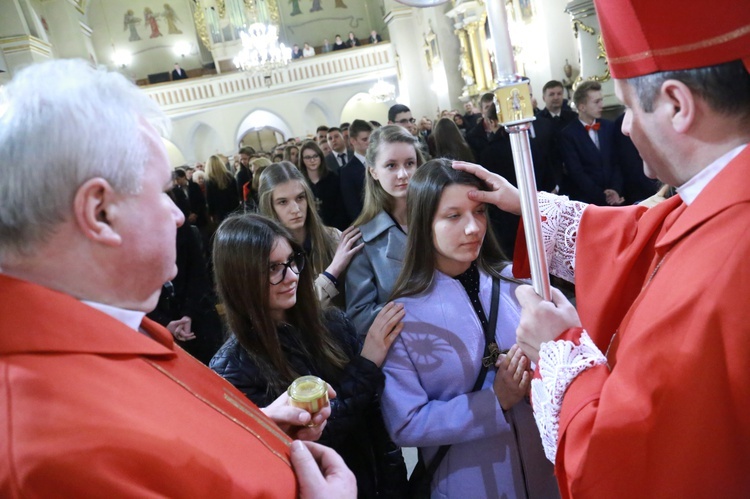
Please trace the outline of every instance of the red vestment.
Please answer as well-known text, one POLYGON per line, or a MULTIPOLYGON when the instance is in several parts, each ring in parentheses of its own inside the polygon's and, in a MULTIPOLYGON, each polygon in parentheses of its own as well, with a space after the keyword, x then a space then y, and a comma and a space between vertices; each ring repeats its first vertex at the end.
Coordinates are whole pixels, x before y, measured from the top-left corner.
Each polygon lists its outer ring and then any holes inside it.
POLYGON ((289 438, 241 393, 174 344, 170 332, 146 318, 142 326, 150 338, 67 295, 31 283, 0 275, 0 496, 7 497, 296 497, 297 485, 290 463, 289 438))
MULTIPOLYGON (((576 498, 655 497, 750 497, 750 278, 750 146, 746 148, 713 179, 688 208, 676 197, 648 210, 641 207, 621 208, 586 207, 579 227, 576 252, 576 284, 578 309, 582 324, 602 352, 606 352, 616 331, 608 356, 609 365, 596 366, 575 378, 565 393, 560 414, 556 471, 563 496, 576 498)), ((572 329, 561 338, 576 337, 572 329)))

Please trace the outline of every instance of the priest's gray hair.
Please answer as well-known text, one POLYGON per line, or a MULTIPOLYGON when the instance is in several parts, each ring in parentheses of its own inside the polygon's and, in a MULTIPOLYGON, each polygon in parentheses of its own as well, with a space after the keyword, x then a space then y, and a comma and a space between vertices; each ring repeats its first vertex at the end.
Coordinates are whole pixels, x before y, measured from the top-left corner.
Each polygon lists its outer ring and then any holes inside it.
POLYGON ((156 103, 120 74, 93 68, 84 60, 54 60, 29 66, 18 72, 10 83, 0 90, 0 263, 8 253, 28 254, 73 213, 73 199, 78 188, 89 179, 100 177, 108 181, 115 191, 135 195, 139 190, 149 153, 142 123, 148 123, 164 136, 169 131, 170 123, 156 103))

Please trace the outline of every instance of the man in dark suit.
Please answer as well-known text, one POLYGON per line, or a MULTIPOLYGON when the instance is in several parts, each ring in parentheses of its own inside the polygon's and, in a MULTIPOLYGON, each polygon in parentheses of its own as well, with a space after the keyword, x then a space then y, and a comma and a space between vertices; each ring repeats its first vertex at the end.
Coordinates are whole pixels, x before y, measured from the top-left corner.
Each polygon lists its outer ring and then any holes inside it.
POLYGON ((378 31, 372 30, 369 39, 369 43, 372 44, 376 44, 383 41, 381 35, 380 35, 376 32, 378 31))
POLYGON ((497 119, 496 112, 494 105, 494 101, 495 97, 493 93, 484 93, 480 99, 480 109, 482 117, 477 122, 475 126, 466 133, 466 141, 471 148, 475 158, 479 159, 493 135, 491 120, 492 116, 488 116, 488 112, 492 112, 495 120, 497 119))
POLYGON ((354 221, 359 215, 363 207, 366 163, 365 155, 369 142, 369 137, 374 128, 366 121, 357 119, 351 123, 349 130, 350 135, 349 141, 354 153, 351 160, 339 171, 340 189, 347 217, 350 222, 354 221))
POLYGON ((175 203, 183 213, 187 222, 198 227, 202 227, 207 223, 205 198, 198 184, 188 180, 185 170, 181 168, 176 168, 173 174, 174 186, 172 190, 174 197, 175 203))
POLYGON ((481 114, 477 108, 476 109, 471 100, 467 101, 469 102, 464 103, 465 114, 462 116, 464 121, 465 127, 467 131, 475 127, 477 123, 481 117, 481 114))
POLYGON ((543 86, 543 100, 545 104, 545 108, 538 113, 537 117, 551 120, 557 130, 561 130, 570 123, 578 118, 577 114, 564 105, 564 88, 561 82, 552 79, 543 86))
POLYGON ((550 125, 552 133, 552 141, 548 149, 549 172, 551 175, 550 181, 554 183, 553 189, 560 186, 562 182, 563 172, 563 162, 560 150, 559 140, 562 129, 572 122, 578 119, 577 113, 571 110, 565 102, 564 95, 564 88, 561 82, 552 79, 543 86, 543 100, 545 104, 545 108, 536 115, 537 119, 535 125, 543 120, 550 125))
POLYGON ((189 78, 184 69, 183 70, 177 62, 176 64, 175 62, 173 71, 171 73, 172 80, 175 81, 189 78))
POLYGON ((329 170, 336 173, 348 163, 354 153, 351 149, 347 149, 343 135, 338 127, 333 127, 328 129, 327 134, 327 141, 332 151, 325 156, 326 164, 329 170))
POLYGON ((562 130, 560 139, 561 151, 567 174, 563 181, 562 192, 573 199, 602 206, 623 204, 622 189, 622 174, 620 164, 615 151, 615 134, 619 132, 611 121, 601 119, 603 102, 600 83, 587 81, 580 84, 574 94, 574 101, 579 114, 579 119, 572 122, 562 130))
POLYGON ((245 184, 252 181, 252 173, 250 169, 249 163, 253 155, 255 155, 255 150, 249 146, 243 146, 239 152, 239 157, 240 167, 236 175, 236 180, 238 192, 241 200, 246 201, 244 198, 244 192, 243 188, 245 184))

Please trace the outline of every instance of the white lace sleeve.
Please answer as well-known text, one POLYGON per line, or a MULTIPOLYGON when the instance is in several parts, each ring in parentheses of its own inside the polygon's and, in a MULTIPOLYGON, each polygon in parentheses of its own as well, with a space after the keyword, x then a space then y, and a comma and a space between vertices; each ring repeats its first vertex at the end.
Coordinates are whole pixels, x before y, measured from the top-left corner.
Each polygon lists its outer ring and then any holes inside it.
POLYGON ((538 363, 541 379, 533 379, 531 388, 534 416, 539 429, 546 457, 555 464, 558 439, 559 418, 563 397, 568 387, 577 375, 595 366, 606 363, 606 358, 593 342, 585 331, 580 334, 579 345, 567 340, 550 341, 541 344, 540 357, 538 363))
POLYGON ((538 203, 542 220, 542 234, 550 273, 571 282, 575 282, 575 249, 577 233, 583 211, 588 204, 570 200, 565 196, 559 196, 544 192, 538 192, 538 203))

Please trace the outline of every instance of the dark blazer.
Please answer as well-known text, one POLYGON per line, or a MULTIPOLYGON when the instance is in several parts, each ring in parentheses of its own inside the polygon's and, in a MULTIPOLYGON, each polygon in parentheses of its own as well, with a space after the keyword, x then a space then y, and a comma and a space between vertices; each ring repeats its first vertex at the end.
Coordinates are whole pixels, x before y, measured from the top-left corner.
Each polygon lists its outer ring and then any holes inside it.
POLYGON ((573 121, 578 120, 578 114, 570 109, 563 107, 559 116, 554 118, 546 107, 537 114, 537 118, 542 118, 549 119, 555 126, 556 131, 560 131, 573 121))
POLYGON ((164 285, 156 308, 147 316, 165 326, 170 322, 188 315, 192 320, 192 330, 197 338, 184 342, 175 340, 185 350, 207 366, 211 359, 221 346, 224 338, 222 323, 215 307, 216 301, 203 252, 200 230, 188 224, 184 224, 177 229, 176 244, 176 257, 177 273, 170 286, 164 285))
POLYGON ((479 119, 474 127, 468 130, 465 138, 473 153, 475 158, 480 158, 483 151, 489 142, 489 137, 487 132, 484 127, 484 119, 479 119))
POLYGON ((561 153, 565 166, 567 175, 563 180, 561 191, 573 199, 602 206, 607 206, 604 189, 612 189, 622 196, 622 174, 620 164, 615 152, 615 133, 620 133, 612 122, 607 120, 598 120, 601 124, 598 134, 600 149, 595 146, 580 120, 575 120, 563 129, 560 136, 561 153))
POLYGON ((624 196, 627 204, 634 204, 651 196, 657 192, 661 184, 658 180, 648 178, 644 172, 644 163, 638 151, 630 138, 621 132, 622 122, 624 118, 624 113, 615 120, 615 127, 620 132, 615 134, 616 153, 621 163, 623 179, 623 193, 619 193, 624 196))
POLYGON ((374 43, 378 43, 383 41, 381 35, 377 34, 376 35, 374 38, 372 35, 369 37, 369 41, 372 45, 374 43))
POLYGON ((238 195, 239 195, 241 200, 244 200, 243 191, 243 186, 248 182, 252 182, 252 173, 250 169, 246 167, 241 166, 235 177, 237 184, 238 195))
MULTIPOLYGON (((562 156, 560 149, 560 136, 562 129, 572 122, 578 120, 578 114, 564 106, 559 116, 553 117, 547 109, 544 109, 537 114, 535 124, 544 121, 552 131, 552 141, 547 152, 547 158, 549 165, 549 172, 552 178, 546 179, 553 184, 552 188, 562 185, 564 167, 562 156)), ((547 185, 547 181, 545 181, 545 186, 547 185)), ((550 190, 545 187, 544 190, 550 190)))
MULTIPOLYGON (((341 167, 339 164, 336 152, 332 151, 325 156, 326 164, 329 170, 333 172, 338 172, 341 167)), ((346 152, 347 158, 347 162, 352 158, 354 153, 352 149, 347 149, 346 152)))
POLYGON ((188 77, 184 69, 181 68, 179 73, 177 70, 172 70, 171 75, 173 81, 181 80, 183 79, 187 79, 188 77))
POLYGON ((210 180, 206 180, 206 197, 208 213, 213 218, 216 223, 220 223, 230 214, 239 208, 240 204, 240 198, 237 191, 236 179, 231 175, 229 179, 229 184, 225 189, 221 190, 216 183, 210 180))
POLYGON ((347 218, 351 222, 355 220, 359 215, 363 207, 365 178, 366 175, 365 166, 357 157, 353 155, 351 160, 339 172, 340 190, 343 203, 347 218))
POLYGON ((207 221, 207 210, 205 197, 201 188, 198 184, 192 181, 189 181, 188 186, 188 194, 189 198, 190 212, 195 214, 197 218, 194 224, 199 227, 206 225, 207 221))
POLYGON ((327 226, 334 227, 342 231, 346 229, 349 221, 346 216, 341 196, 339 177, 335 172, 330 172, 315 184, 308 182, 316 199, 317 210, 323 222, 327 226))

